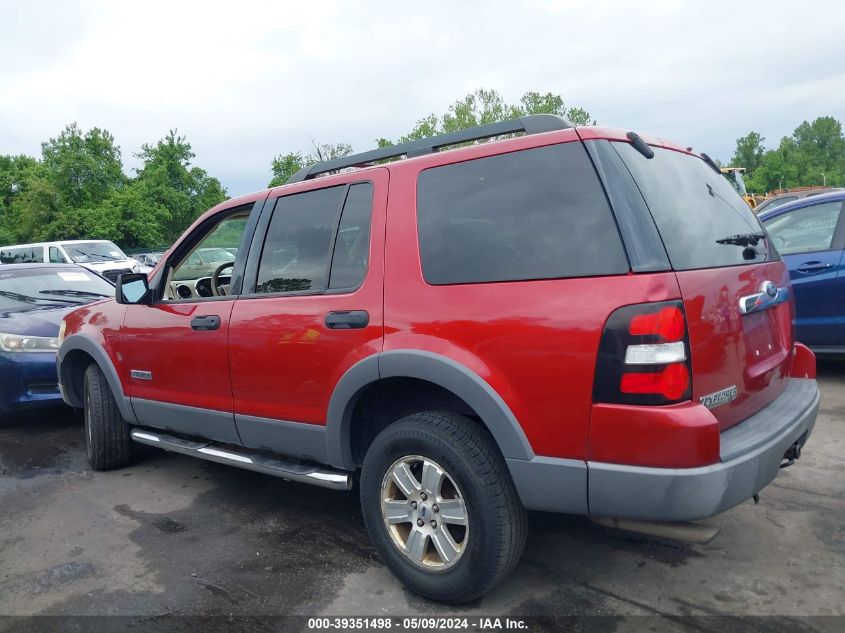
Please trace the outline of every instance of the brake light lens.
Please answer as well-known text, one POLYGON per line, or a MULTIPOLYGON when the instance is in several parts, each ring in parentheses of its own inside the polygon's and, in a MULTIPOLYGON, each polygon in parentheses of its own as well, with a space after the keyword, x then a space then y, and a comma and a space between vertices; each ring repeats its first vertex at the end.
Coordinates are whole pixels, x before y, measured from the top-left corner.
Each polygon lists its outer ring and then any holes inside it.
POLYGON ((687 366, 681 363, 667 365, 662 371, 647 373, 627 373, 623 374, 620 385, 621 392, 628 394, 657 394, 668 400, 679 400, 689 390, 690 378, 687 366))
POLYGON ((593 394, 594 402, 652 405, 671 404, 691 399, 691 372, 686 319, 681 301, 667 301, 625 306, 613 312, 606 323, 599 348, 593 394))
POLYGON ((634 336, 643 335, 655 335, 668 342, 679 341, 683 338, 686 328, 684 313, 678 306, 671 305, 660 309, 658 312, 635 315, 631 320, 629 327, 629 333, 634 336))

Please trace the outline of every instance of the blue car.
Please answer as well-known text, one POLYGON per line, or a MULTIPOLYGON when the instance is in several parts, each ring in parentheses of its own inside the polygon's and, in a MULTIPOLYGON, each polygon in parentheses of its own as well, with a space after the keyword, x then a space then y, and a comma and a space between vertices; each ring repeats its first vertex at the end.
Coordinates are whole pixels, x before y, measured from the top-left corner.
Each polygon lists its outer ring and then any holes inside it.
POLYGON ((845 190, 833 193, 815 196, 779 206, 758 216, 775 246, 788 266, 795 294, 796 308, 796 338, 818 353, 845 354, 845 260, 842 255, 845 248, 845 214, 843 210, 845 190))
POLYGON ((66 314, 81 305, 112 296, 115 288, 107 280, 79 266, 48 264, 13 264, 0 266, 0 413, 62 403, 57 380, 56 357, 60 324, 66 314))

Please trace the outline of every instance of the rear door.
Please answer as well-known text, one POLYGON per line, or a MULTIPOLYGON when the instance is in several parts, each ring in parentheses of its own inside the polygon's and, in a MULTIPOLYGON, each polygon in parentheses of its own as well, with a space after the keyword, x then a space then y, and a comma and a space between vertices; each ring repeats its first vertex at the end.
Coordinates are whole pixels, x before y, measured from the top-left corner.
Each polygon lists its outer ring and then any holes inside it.
POLYGON ((842 216, 842 200, 830 201, 817 201, 766 219, 764 224, 788 268, 795 293, 796 311, 796 339, 814 348, 832 347, 845 345, 845 275, 842 264, 845 235, 845 220, 842 216))
POLYGON ((383 336, 383 274, 382 261, 388 177, 388 170, 383 168, 333 178, 283 196, 269 199, 251 248, 250 265, 244 278, 244 292, 234 305, 229 332, 229 358, 237 427, 244 446, 318 459, 322 444, 309 441, 326 421, 326 412, 333 389, 346 370, 366 356, 381 351, 383 336))
POLYGON ((688 322, 691 350, 693 400, 698 400, 724 390, 735 390, 735 398, 720 401, 712 410, 722 430, 740 422, 776 398, 782 392, 789 367, 792 344, 792 304, 789 300, 789 277, 786 267, 762 236, 763 229, 756 217, 723 176, 712 169, 701 159, 685 152, 655 147, 653 158, 646 158, 628 143, 618 142, 613 145, 634 177, 659 231, 680 287, 688 322))

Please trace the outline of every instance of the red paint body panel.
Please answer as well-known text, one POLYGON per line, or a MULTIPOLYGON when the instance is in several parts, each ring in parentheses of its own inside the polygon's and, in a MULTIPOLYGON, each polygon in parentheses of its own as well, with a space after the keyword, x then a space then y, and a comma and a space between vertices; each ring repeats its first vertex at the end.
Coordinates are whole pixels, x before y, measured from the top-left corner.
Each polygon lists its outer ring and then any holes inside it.
POLYGON ((816 379, 816 358, 814 353, 807 347, 800 343, 795 343, 794 348, 794 356, 790 376, 796 378, 816 379))
POLYGON ((129 396, 139 398, 220 411, 232 412, 232 400, 227 349, 227 334, 234 301, 202 302, 198 301, 127 306, 122 335, 122 344, 127 361, 119 375, 129 396), (193 331, 190 326, 190 320, 196 316, 220 316, 221 323, 219 329, 210 331, 193 331), (153 380, 131 379, 130 373, 132 369, 152 372, 153 380))
POLYGON ((712 410, 722 430, 739 423, 775 399, 782 393, 791 364, 793 305, 791 301, 760 312, 743 315, 739 312, 739 298, 759 292, 762 283, 767 280, 775 282, 778 287, 789 286, 788 272, 782 261, 712 269, 676 272, 683 299, 688 322, 691 350, 693 400, 735 385, 738 392, 736 399, 712 410))
POLYGON ((589 460, 602 462, 668 468, 688 468, 712 464, 719 461, 720 439, 718 422, 707 408, 697 403, 687 402, 681 404, 659 407, 600 404, 593 405, 590 426, 589 460))
POLYGON ((112 299, 100 301, 86 305, 75 310, 64 317, 64 321, 66 325, 65 337, 75 334, 83 335, 97 343, 106 353, 113 363, 118 372, 121 372, 124 357, 121 344, 121 330, 126 306, 117 303, 112 299))
MULTIPOLYGON (((230 364, 235 413, 246 415, 324 425, 332 391, 343 374, 358 361, 381 350, 383 337, 383 298, 385 210, 387 203, 388 169, 378 168, 305 183, 309 187, 297 187, 296 191, 343 183, 367 180, 373 183, 373 207, 369 262, 365 281, 359 289, 351 293, 302 296, 272 296, 241 299, 235 303, 229 335, 230 364), (327 328, 323 320, 329 311, 366 310, 369 314, 369 324, 366 328, 341 330, 327 328)), ((273 191, 286 194, 294 190, 285 188, 273 191)))

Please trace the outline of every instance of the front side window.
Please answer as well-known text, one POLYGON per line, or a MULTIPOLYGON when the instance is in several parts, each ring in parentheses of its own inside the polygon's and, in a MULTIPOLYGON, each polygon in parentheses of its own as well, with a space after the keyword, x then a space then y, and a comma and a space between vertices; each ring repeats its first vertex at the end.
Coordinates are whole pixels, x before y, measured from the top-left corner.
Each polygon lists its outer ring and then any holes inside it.
POLYGON ((418 178, 417 209, 421 261, 424 277, 429 284, 454 284, 626 274, 629 266, 619 233, 599 180, 582 144, 573 142, 462 162, 424 170, 418 178))
MULTIPOLYGON (((209 278, 220 268, 227 264, 233 265, 236 257, 229 249, 238 247, 243 236, 251 208, 227 216, 219 222, 205 235, 182 261, 175 266, 173 277, 173 281, 197 281, 205 278, 209 278)), ((230 276, 232 269, 228 269, 226 277, 230 276)))
POLYGON ((277 201, 267 233, 258 270, 256 293, 320 293, 328 289, 339 290, 355 289, 363 282, 368 261, 372 204, 372 184, 358 183, 347 187, 343 185, 286 196, 277 201))
POLYGON ((65 257, 57 247, 49 247, 49 259, 51 263, 67 263, 65 257))
POLYGON ((825 251, 831 248, 834 231, 839 220, 842 205, 842 201, 835 201, 794 210, 766 221, 764 225, 779 252, 784 255, 802 253, 825 251))

